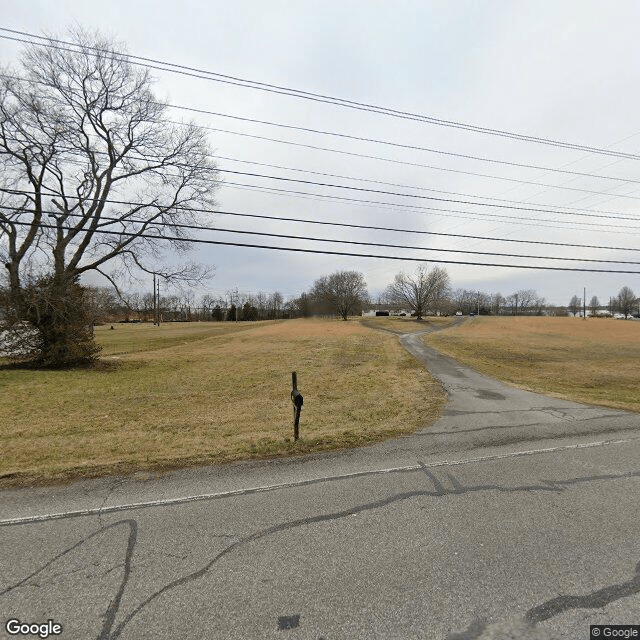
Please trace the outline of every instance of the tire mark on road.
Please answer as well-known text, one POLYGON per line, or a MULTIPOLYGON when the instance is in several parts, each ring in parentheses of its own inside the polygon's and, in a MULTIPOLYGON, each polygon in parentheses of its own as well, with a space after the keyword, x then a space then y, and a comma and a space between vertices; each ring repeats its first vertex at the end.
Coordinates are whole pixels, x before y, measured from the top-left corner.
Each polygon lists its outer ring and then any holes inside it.
POLYGON ((468 628, 461 632, 450 632, 444 640, 479 640, 504 637, 503 632, 510 632, 509 637, 515 637, 514 632, 523 640, 530 638, 542 638, 544 632, 540 629, 536 629, 536 625, 573 609, 601 609, 618 600, 640 593, 640 562, 636 565, 634 578, 624 583, 607 586, 584 596, 573 596, 565 595, 556 597, 530 609, 523 617, 492 624, 488 624, 485 620, 477 619, 471 622, 468 628))
POLYGON ((134 552, 137 541, 138 524, 134 519, 124 519, 102 527, 55 556, 41 567, 20 581, 0 592, 0 597, 24 585, 37 575, 41 573, 55 562, 63 558, 95 537, 111 529, 124 525, 129 526, 129 532, 125 556, 123 577, 115 597, 111 600, 103 617, 102 629, 97 640, 109 640, 111 636, 111 630, 120 605, 121 600, 129 580, 134 552))
POLYGON ((584 596, 575 596, 565 595, 556 597, 530 609, 525 616, 525 620, 531 624, 535 624, 549 619, 572 609, 582 608, 586 609, 603 608, 609 604, 623 598, 629 597, 640 593, 640 562, 636 565, 634 577, 625 583, 607 586, 584 596))
MULTIPOLYGON (((203 577, 222 559, 242 547, 270 536, 301 527, 319 523, 331 522, 362 513, 382 508, 417 497, 427 497, 436 498, 485 491, 495 491, 508 493, 523 492, 557 492, 569 487, 596 481, 617 480, 640 477, 640 470, 622 474, 582 477, 565 480, 513 487, 487 484, 464 486, 452 476, 448 475, 454 488, 448 490, 421 462, 421 468, 434 485, 434 491, 410 491, 397 494, 371 502, 355 506, 336 512, 297 519, 262 529, 236 541, 224 549, 198 570, 174 580, 156 591, 139 604, 120 622, 111 635, 100 636, 99 640, 115 640, 120 637, 126 626, 148 606, 163 595, 175 589, 186 585, 203 577)), ((112 618, 117 614, 114 610, 112 618)))

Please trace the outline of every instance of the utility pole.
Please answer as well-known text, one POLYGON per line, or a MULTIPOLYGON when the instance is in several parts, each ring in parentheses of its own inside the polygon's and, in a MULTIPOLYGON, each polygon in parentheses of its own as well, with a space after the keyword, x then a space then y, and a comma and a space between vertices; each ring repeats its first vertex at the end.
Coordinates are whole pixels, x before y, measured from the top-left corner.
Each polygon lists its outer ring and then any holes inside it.
POLYGON ((157 326, 159 327, 161 323, 161 319, 160 300, 160 280, 158 277, 157 284, 157 326))
POLYGON ((584 287, 583 292, 583 317, 586 321, 586 287, 584 287))

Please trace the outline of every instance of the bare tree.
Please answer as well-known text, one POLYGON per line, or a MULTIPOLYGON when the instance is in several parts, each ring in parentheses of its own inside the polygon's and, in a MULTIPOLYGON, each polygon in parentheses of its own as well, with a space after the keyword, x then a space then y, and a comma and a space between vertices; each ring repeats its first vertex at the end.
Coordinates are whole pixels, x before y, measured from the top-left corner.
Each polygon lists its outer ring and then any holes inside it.
POLYGON ((294 316, 298 316, 306 318, 312 316, 313 296, 307 292, 303 292, 299 297, 291 301, 290 300, 291 312, 294 316))
POLYGON ((547 302, 545 297, 540 296, 536 293, 532 306, 532 313, 539 316, 543 315, 545 313, 547 302))
POLYGON ((237 321, 241 319, 241 309, 243 306, 247 296, 239 291, 238 287, 236 287, 232 290, 228 290, 226 293, 228 304, 227 320, 237 321))
POLYGON ((450 294, 451 303, 455 312, 460 312, 467 315, 473 308, 474 296, 474 292, 470 290, 458 288, 450 294))
POLYGON ((212 195, 219 183, 204 132, 193 125, 170 125, 165 114, 166 107, 152 95, 149 72, 133 66, 111 41, 76 29, 72 34, 73 45, 61 49, 52 39, 48 45, 29 45, 23 54, 21 71, 4 74, 0 80, 0 212, 0 234, 4 241, 0 256, 6 267, 11 308, 16 319, 31 321, 42 337, 42 360, 50 364, 64 364, 66 351, 73 344, 73 331, 63 331, 67 319, 54 317, 56 305, 71 313, 75 307, 62 303, 73 290, 74 306, 82 302, 77 280, 87 272, 99 272, 117 286, 111 269, 144 270, 187 282, 201 281, 207 270, 183 261, 179 268, 163 267, 163 250, 182 253, 187 250, 184 224, 196 223, 196 212, 213 204, 212 195), (38 277, 27 279, 34 264, 49 303, 29 305, 25 289, 37 290, 38 277))
POLYGON ((311 294, 315 299, 333 310, 346 321, 349 315, 359 311, 369 298, 363 274, 353 271, 339 271, 319 279, 314 283, 311 294))
POLYGON ((581 307, 582 302, 580 298, 575 294, 571 299, 568 305, 568 310, 575 316, 577 315, 581 307))
POLYGON ((220 321, 224 319, 224 311, 226 308, 226 302, 220 297, 217 298, 210 294, 205 294, 201 300, 201 307, 205 314, 205 319, 220 321))
POLYGON ((625 286, 619 291, 616 301, 617 310, 624 315, 625 319, 632 314, 636 303, 635 295, 629 287, 625 286))
POLYGON ((268 301, 268 305, 269 309, 268 316, 271 319, 277 319, 281 317, 282 307, 284 300, 282 294, 279 292, 275 292, 269 296, 268 301))
POLYGON ((387 294, 392 303, 408 307, 416 316, 419 321, 427 311, 436 311, 444 300, 449 290, 449 277, 447 272, 444 268, 436 267, 429 271, 426 266, 420 265, 414 275, 408 275, 402 272, 396 275, 394 281, 387 289, 387 294))
POLYGON ((494 315, 501 315, 505 304, 506 300, 502 295, 499 291, 498 293, 491 295, 491 313, 494 315))
POLYGON ((212 319, 214 316, 214 310, 219 304, 215 297, 210 294, 205 294, 200 301, 200 306, 203 312, 205 319, 212 319))
POLYGON ((538 295, 537 291, 533 289, 522 289, 513 294, 513 298, 517 298, 518 304, 518 312, 522 315, 542 315, 546 303, 546 299, 538 295))
POLYGON ((258 314, 260 319, 265 319, 268 317, 269 303, 269 298, 265 292, 259 291, 254 297, 253 303, 258 310, 258 314))
POLYGON ((519 314, 524 315, 529 314, 532 306, 534 306, 534 303, 537 296, 536 291, 531 289, 523 290, 522 289, 517 291, 514 295, 517 296, 518 304, 518 310, 519 314))
POLYGON ((592 317, 596 317, 598 311, 600 307, 600 303, 598 297, 594 295, 591 299, 589 305, 589 309, 590 307, 592 317))
POLYGON ((113 289, 106 287, 85 287, 85 303, 95 323, 98 318, 113 315, 118 308, 119 302, 113 289))

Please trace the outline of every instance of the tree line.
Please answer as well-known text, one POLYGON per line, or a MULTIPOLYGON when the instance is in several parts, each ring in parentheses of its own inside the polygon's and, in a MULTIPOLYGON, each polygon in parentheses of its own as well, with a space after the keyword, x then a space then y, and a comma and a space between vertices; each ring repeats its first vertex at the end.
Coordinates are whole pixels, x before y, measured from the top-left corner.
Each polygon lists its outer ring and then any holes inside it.
POLYGON ((625 319, 631 316, 640 316, 640 298, 636 297, 632 289, 627 286, 623 286, 616 296, 611 296, 607 302, 602 304, 597 296, 593 296, 587 305, 585 299, 575 295, 571 298, 567 307, 567 311, 575 316, 579 315, 604 316, 611 316, 618 314, 623 315, 625 319))
POLYGON ((249 294, 244 293, 236 289, 228 291, 225 295, 213 295, 208 293, 198 297, 190 290, 185 290, 154 297, 153 293, 119 292, 109 287, 85 287, 85 301, 94 323, 114 321, 128 322, 133 321, 154 321, 159 319, 165 322, 180 321, 250 321, 280 319, 292 317, 292 301, 286 302, 281 292, 249 294))
MULTIPOLYGON (((319 316, 337 316, 345 320, 350 316, 360 314, 364 311, 380 309, 391 310, 421 319, 427 315, 443 315, 476 313, 483 315, 540 315, 549 309, 544 298, 531 289, 517 291, 507 296, 462 288, 452 289, 446 269, 439 267, 429 268, 422 264, 412 273, 399 272, 386 288, 374 298, 369 293, 366 281, 362 273, 355 271, 338 271, 318 278, 307 291, 285 300, 281 292, 248 294, 236 289, 228 291, 223 295, 206 294, 197 300, 190 292, 161 297, 160 310, 164 320, 180 320, 249 321, 319 316)), ((125 305, 111 292, 112 309, 119 314, 136 314, 138 319, 150 319, 153 311, 153 296, 149 293, 144 295, 134 294, 124 296, 125 305)), ((553 314, 562 313, 562 308, 552 308, 553 314)), ((101 289, 104 295, 109 289, 101 289)))
MULTIPOLYGON (((308 290, 286 300, 280 291, 270 292, 246 293, 237 288, 227 291, 224 295, 207 293, 198 297, 189 289, 161 295, 156 302, 152 293, 122 292, 113 287, 81 286, 87 316, 93 324, 112 321, 153 321, 159 312, 162 321, 257 321, 319 316, 337 316, 345 320, 364 311, 402 313, 421 319, 427 315, 475 314, 480 315, 582 315, 585 304, 582 298, 574 294, 566 307, 550 305, 534 289, 521 289, 507 295, 463 288, 452 289, 447 271, 440 267, 429 268, 423 265, 411 274, 399 272, 388 286, 374 298, 370 295, 363 274, 355 271, 340 271, 318 278, 308 290)), ((627 317, 640 314, 640 301, 629 287, 625 286, 603 306, 595 295, 585 307, 589 315, 611 315, 619 313, 627 317)))

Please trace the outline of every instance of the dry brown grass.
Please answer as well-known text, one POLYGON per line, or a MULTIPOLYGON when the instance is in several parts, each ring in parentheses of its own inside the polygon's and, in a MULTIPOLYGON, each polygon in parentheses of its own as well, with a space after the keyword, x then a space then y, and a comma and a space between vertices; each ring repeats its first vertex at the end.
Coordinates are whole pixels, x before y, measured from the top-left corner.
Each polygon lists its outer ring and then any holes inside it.
POLYGON ((445 397, 440 387, 400 345, 393 335, 368 329, 356 321, 299 320, 274 323, 224 323, 173 325, 117 325, 98 328, 97 339, 105 345, 102 363, 93 370, 49 371, 9 369, 0 370, 0 450, 0 487, 147 469, 164 469, 200 464, 332 450, 368 443, 424 427, 436 420, 445 397), (298 385, 305 399, 301 420, 301 438, 295 444, 292 438, 291 373, 298 372, 298 385))
POLYGON ((379 317, 362 318, 361 323, 365 326, 376 329, 383 329, 394 333, 401 334, 416 332, 435 328, 439 329, 449 326, 456 321, 456 317, 438 317, 430 316, 418 321, 414 318, 409 317, 383 316, 379 317))
POLYGON ((449 329, 426 337, 425 342, 484 373, 522 388, 575 401, 640 412, 640 322, 598 318, 585 320, 577 318, 513 317, 480 317, 453 329, 449 329))

